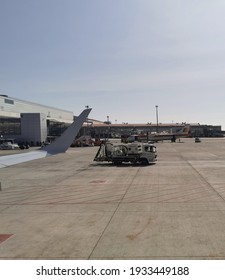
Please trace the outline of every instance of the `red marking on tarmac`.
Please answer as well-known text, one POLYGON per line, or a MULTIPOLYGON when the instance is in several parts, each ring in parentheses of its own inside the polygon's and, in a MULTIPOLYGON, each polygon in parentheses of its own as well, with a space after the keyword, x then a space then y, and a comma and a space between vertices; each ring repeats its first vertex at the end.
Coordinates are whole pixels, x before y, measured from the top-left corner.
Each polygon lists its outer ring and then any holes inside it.
POLYGON ((11 234, 0 234, 0 243, 4 242, 5 241, 13 235, 11 234))

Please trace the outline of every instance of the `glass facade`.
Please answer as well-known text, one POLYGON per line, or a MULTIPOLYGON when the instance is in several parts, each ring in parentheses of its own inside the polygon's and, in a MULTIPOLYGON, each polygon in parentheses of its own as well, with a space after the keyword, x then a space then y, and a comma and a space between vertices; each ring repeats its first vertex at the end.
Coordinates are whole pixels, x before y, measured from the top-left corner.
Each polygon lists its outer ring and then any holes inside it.
POLYGON ((48 135, 49 136, 60 136, 66 129, 70 124, 56 122, 48 120, 47 119, 48 135))
POLYGON ((5 135, 20 135, 21 133, 21 123, 20 118, 1 118, 0 125, 0 135, 4 136, 5 135))

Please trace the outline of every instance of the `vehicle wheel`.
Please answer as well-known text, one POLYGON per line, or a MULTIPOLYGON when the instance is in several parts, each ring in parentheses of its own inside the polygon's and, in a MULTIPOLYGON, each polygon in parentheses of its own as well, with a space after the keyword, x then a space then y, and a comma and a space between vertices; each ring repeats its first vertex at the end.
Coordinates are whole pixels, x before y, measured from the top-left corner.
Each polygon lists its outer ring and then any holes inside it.
POLYGON ((121 165, 122 163, 122 161, 116 161, 118 160, 112 162, 114 163, 112 164, 117 165, 121 165))
POLYGON ((149 163, 147 159, 146 158, 142 158, 141 160, 141 164, 144 165, 148 165, 149 163))

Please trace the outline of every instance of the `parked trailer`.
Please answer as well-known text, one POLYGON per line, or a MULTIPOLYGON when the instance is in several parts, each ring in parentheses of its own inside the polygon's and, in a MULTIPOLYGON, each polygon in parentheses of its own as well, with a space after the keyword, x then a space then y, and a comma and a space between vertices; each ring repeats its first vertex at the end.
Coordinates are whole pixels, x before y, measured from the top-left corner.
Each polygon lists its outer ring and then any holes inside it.
POLYGON ((152 144, 144 143, 136 142, 138 143, 118 144, 113 144, 110 142, 105 142, 107 143, 102 143, 94 159, 94 161, 102 162, 104 161, 111 162, 114 164, 121 164, 124 162, 129 162, 133 164, 136 163, 146 164, 146 165, 154 162, 157 160, 157 156, 156 147, 152 144))

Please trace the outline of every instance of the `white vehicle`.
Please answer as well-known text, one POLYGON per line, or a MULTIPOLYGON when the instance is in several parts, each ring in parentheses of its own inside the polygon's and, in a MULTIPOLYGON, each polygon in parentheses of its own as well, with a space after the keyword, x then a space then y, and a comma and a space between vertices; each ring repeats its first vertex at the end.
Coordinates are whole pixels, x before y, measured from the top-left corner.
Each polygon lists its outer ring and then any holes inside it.
POLYGON ((155 162, 157 159, 156 147, 152 144, 137 142, 138 143, 118 144, 113 144, 109 142, 108 142, 101 144, 101 145, 94 159, 94 161, 106 161, 111 162, 115 164, 120 164, 123 162, 138 163, 145 164, 149 164, 155 162))
POLYGON ((19 145, 15 143, 7 142, 3 142, 5 143, 0 144, 0 150, 9 150, 20 149, 19 145))

